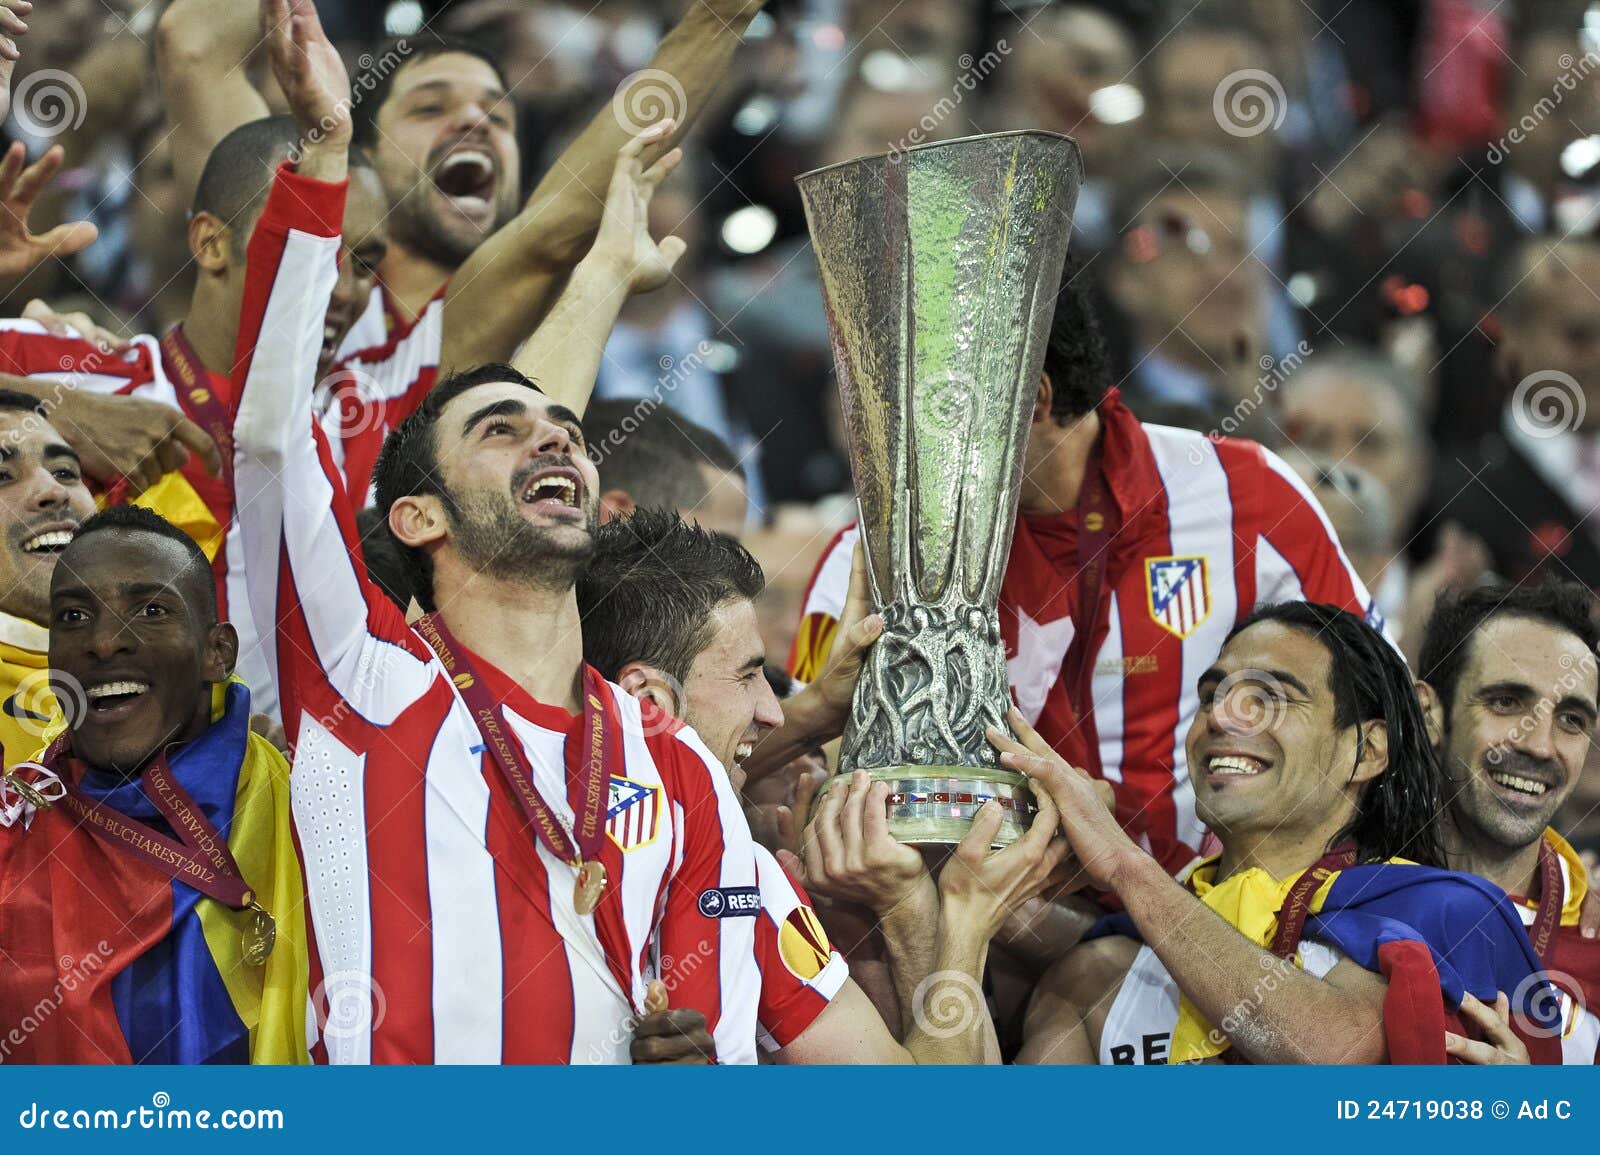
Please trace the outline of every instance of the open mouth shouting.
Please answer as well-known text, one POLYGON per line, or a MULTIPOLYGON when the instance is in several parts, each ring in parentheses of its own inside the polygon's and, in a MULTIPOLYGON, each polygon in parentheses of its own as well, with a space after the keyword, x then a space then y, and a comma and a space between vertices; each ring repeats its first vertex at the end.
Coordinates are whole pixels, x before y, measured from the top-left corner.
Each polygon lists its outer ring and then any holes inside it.
POLYGON ((432 177, 436 192, 461 216, 480 225, 494 225, 499 166, 492 152, 481 145, 457 144, 432 166, 432 177))
POLYGON ((520 482, 519 500, 541 512, 566 517, 574 516, 583 517, 583 481, 577 470, 569 466, 556 466, 534 472, 520 482))

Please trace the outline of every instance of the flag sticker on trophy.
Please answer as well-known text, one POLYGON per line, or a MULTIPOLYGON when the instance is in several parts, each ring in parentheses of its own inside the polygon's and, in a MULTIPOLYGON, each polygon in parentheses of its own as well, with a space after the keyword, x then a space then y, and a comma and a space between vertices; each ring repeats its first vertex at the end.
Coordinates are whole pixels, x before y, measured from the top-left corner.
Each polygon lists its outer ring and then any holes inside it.
POLYGON ((1014 525, 1025 445, 1082 172, 1078 149, 1068 136, 1027 130, 954 140, 826 167, 797 178, 821 277, 872 595, 886 628, 866 658, 841 748, 840 776, 861 769, 890 784, 890 830, 903 843, 959 843, 980 805, 993 797, 1007 809, 996 843, 1012 842, 1027 827, 1035 807, 1020 774, 1002 769, 983 732, 989 724, 1005 730, 1009 691, 996 607, 1014 525))

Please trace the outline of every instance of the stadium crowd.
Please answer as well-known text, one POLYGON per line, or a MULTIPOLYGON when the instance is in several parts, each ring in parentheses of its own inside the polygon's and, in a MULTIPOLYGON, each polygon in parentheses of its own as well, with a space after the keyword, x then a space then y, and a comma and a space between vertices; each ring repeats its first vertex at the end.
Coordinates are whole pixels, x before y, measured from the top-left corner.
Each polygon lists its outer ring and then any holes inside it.
POLYGON ((1597 1063, 1600 1057, 1600 616, 1600 4, 1562 0, 603 0, 0 0, 0 695, 0 1062, 177 1063, 1597 1063), (1029 831, 1002 849, 992 800, 956 847, 905 846, 889 834, 890 784, 834 771, 865 657, 886 627, 871 598, 820 280, 793 178, 812 167, 1017 128, 1071 134, 1086 168, 1030 422, 998 619, 1014 708, 988 740, 1037 801, 1029 831))

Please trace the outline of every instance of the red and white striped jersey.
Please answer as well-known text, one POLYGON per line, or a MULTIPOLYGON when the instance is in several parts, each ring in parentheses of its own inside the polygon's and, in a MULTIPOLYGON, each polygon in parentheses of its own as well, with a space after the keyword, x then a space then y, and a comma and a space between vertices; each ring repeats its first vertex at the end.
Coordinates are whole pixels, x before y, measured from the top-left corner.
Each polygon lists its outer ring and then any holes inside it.
MULTIPOLYGON (((1088 628, 1087 644, 1093 647, 1092 712, 1082 723, 1075 717, 1061 673, 1070 648, 1084 625, 1076 619, 1077 512, 1051 516, 1019 515, 1001 595, 1000 617, 1013 696, 1027 720, 1068 760, 1115 784, 1120 821, 1175 873, 1196 856, 1203 834, 1186 768, 1185 736, 1198 708, 1197 680, 1218 654, 1229 631, 1259 605, 1302 599, 1335 604, 1383 625, 1314 496, 1287 464, 1253 442, 1140 423, 1112 390, 1100 408, 1106 480, 1122 526, 1109 545, 1100 618, 1088 628)), ((794 676, 809 682, 822 669, 845 598, 857 529, 851 525, 834 540, 813 575, 790 663, 794 676)))
POLYGON ((756 954, 761 973, 760 1023, 759 1043, 769 1052, 781 1049, 800 1037, 823 1011, 849 977, 847 963, 832 946, 802 887, 788 874, 764 846, 755 845, 760 908, 756 918, 756 954))
MULTIPOLYGON (((295 754, 291 794, 310 898, 314 939, 312 985, 321 1028, 315 1054, 334 1062, 623 1062, 649 978, 665 981, 674 1005, 705 1012, 723 1062, 754 1061, 760 981, 755 919, 710 917, 700 909, 705 892, 748 893, 757 883, 753 842, 725 773, 694 733, 607 684, 602 703, 621 729, 622 769, 611 778, 606 836, 600 854, 610 880, 597 911, 583 917, 574 908, 575 871, 536 842, 456 686, 430 648, 365 576, 349 499, 310 409, 323 317, 334 282, 345 188, 304 178, 281 169, 252 238, 241 332, 235 441, 238 506, 251 609, 262 632, 277 639, 272 656, 295 754)), ((537 700, 477 656, 472 663, 500 702, 546 804, 570 823, 581 788, 566 750, 582 719, 537 700)))
POLYGON ((319 400, 335 461, 344 475, 346 487, 360 505, 369 504, 373 469, 386 434, 417 409, 436 381, 442 350, 443 303, 446 286, 441 286, 416 319, 409 323, 402 321, 382 284, 373 287, 369 304, 341 344, 338 361, 319 400))

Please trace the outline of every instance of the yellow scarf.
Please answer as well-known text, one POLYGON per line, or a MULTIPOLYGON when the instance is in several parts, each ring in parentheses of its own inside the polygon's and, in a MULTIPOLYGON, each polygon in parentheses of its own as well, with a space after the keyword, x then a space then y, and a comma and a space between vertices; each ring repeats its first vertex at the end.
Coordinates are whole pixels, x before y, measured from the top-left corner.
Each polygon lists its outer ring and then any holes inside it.
MULTIPOLYGON (((1213 883, 1220 856, 1200 861, 1190 873, 1187 883, 1201 902, 1255 944, 1269 950, 1278 925, 1278 913, 1304 871, 1299 871, 1279 881, 1260 867, 1240 871, 1220 883, 1213 883)), ((1197 1062, 1220 1054, 1231 1045, 1223 1031, 1213 1026, 1185 995, 1180 1000, 1179 1015, 1170 1041, 1169 1063, 1197 1062)), ((1308 909, 1313 913, 1319 911, 1339 873, 1334 870, 1312 896, 1308 909)))
MULTIPOLYGON (((1559 923, 1562 927, 1578 925, 1580 918, 1580 913, 1588 888, 1587 874, 1581 859, 1569 843, 1552 828, 1546 828, 1543 838, 1566 864, 1567 887, 1559 923)), ((1524 902, 1523 904, 1536 909, 1537 903, 1524 902)))

